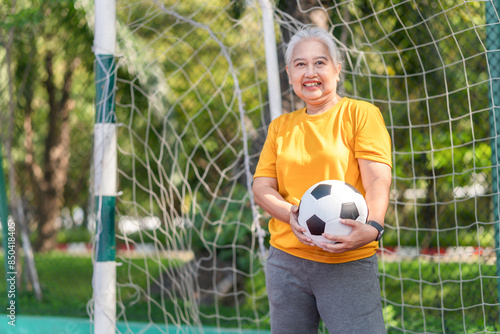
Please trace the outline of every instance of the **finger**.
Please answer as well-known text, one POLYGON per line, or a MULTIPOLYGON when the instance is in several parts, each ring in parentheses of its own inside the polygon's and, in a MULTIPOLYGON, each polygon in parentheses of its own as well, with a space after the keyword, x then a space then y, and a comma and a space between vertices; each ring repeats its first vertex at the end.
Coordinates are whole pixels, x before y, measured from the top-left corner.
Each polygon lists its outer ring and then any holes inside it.
POLYGON ((342 243, 347 241, 347 235, 340 235, 330 234, 325 232, 325 233, 322 234, 322 236, 331 241, 338 242, 342 242, 342 243))
POLYGON ((304 227, 299 224, 297 215, 292 212, 292 213, 290 216, 290 221, 289 223, 292 229, 300 232, 301 233, 305 232, 306 230, 304 227))
POLYGON ((320 246, 322 249, 328 252, 335 253, 340 253, 344 251, 344 244, 342 243, 336 242, 338 243, 321 243, 320 246))
POLYGON ((292 216, 289 223, 290 223, 291 228, 298 231, 303 232, 305 232, 306 231, 304 227, 303 227, 299 224, 297 219, 296 218, 292 216))
POLYGON ((353 227, 357 226, 357 225, 361 223, 355 220, 349 219, 340 219, 340 222, 345 225, 353 227))
POLYGON ((311 240, 313 239, 311 239, 307 237, 307 238, 300 240, 303 244, 310 246, 315 246, 314 242, 311 240))
POLYGON ((307 230, 303 227, 297 223, 294 223, 293 227, 292 225, 292 229, 296 230, 297 232, 302 234, 306 232, 307 230))

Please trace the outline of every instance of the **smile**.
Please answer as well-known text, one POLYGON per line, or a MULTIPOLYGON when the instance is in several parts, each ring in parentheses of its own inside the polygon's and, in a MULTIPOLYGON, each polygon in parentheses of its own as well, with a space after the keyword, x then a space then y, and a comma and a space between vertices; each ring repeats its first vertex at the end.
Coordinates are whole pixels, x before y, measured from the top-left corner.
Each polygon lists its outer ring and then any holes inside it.
POLYGON ((304 83, 304 86, 307 87, 317 87, 321 85, 321 83, 319 82, 307 82, 309 83, 304 83))

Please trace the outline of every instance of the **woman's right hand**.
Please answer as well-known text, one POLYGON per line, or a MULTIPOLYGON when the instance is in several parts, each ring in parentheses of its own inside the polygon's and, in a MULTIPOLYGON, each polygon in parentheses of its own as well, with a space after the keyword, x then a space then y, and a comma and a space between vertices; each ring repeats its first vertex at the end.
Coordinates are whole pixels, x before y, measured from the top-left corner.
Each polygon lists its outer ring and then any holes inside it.
POLYGON ((291 227, 292 231, 299 241, 304 244, 310 246, 315 246, 315 244, 313 243, 311 238, 305 235, 306 229, 299 224, 298 221, 298 215, 299 209, 296 205, 292 205, 291 209, 290 210, 290 218, 289 223, 291 227))

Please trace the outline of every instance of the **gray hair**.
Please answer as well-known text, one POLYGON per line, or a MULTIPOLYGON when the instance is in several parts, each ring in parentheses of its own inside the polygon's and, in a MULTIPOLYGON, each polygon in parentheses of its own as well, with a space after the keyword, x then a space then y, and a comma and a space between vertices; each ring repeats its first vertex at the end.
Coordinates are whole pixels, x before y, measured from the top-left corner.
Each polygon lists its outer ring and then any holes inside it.
POLYGON ((344 91, 343 84, 344 78, 342 70, 343 66, 343 58, 341 53, 335 41, 333 36, 327 31, 317 27, 313 27, 307 26, 295 33, 290 40, 286 48, 285 55, 285 59, 287 67, 291 64, 293 52, 296 46, 301 42, 305 40, 317 40, 325 45, 335 65, 341 65, 340 80, 337 85, 337 94, 344 95, 344 91))

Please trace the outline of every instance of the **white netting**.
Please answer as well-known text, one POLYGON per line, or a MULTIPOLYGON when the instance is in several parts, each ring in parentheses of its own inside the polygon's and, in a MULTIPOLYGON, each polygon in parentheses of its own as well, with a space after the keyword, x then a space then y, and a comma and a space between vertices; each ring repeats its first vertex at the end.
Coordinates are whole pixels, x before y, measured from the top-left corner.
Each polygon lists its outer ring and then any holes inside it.
MULTIPOLYGON (((118 1, 117 8, 118 75, 116 96, 118 131, 119 196, 116 203, 119 220, 118 245, 118 317, 133 332, 133 321, 142 321, 165 333, 171 327, 188 332, 191 327, 207 333, 211 327, 268 329, 268 308, 261 257, 265 256, 266 236, 261 228, 267 219, 254 205, 250 188, 252 173, 269 124, 264 42, 261 14, 258 1, 143 1, 118 1)), ((284 113, 302 106, 288 85, 282 57, 284 44, 296 28, 313 22, 330 30, 345 53, 345 92, 350 97, 369 101, 380 107, 393 141, 393 176, 392 195, 380 257, 381 284, 386 324, 390 333, 460 333, 499 332, 498 271, 497 267, 493 202, 498 194, 492 185, 497 166, 492 160, 489 96, 493 65, 487 59, 487 29, 499 24, 498 14, 491 1, 278 1, 275 14, 282 93, 271 87, 271 92, 282 95, 284 113)))
POLYGON ((203 326, 260 327, 265 320, 255 307, 265 302, 259 246, 257 235, 262 233, 250 190, 252 174, 250 163, 258 154, 258 139, 264 135, 253 127, 262 125, 265 88, 265 62, 260 30, 259 16, 256 8, 239 8, 244 4, 213 1, 163 3, 148 1, 122 4, 118 7, 118 42, 120 55, 117 90, 117 118, 120 125, 118 129, 120 192, 117 203, 121 227, 141 230, 118 235, 118 244, 124 244, 127 250, 118 260, 128 272, 119 283, 121 318, 128 320, 147 320, 155 326, 203 326), (138 315, 134 310, 134 304, 143 310, 138 315), (141 277, 147 289, 136 280, 141 277))

